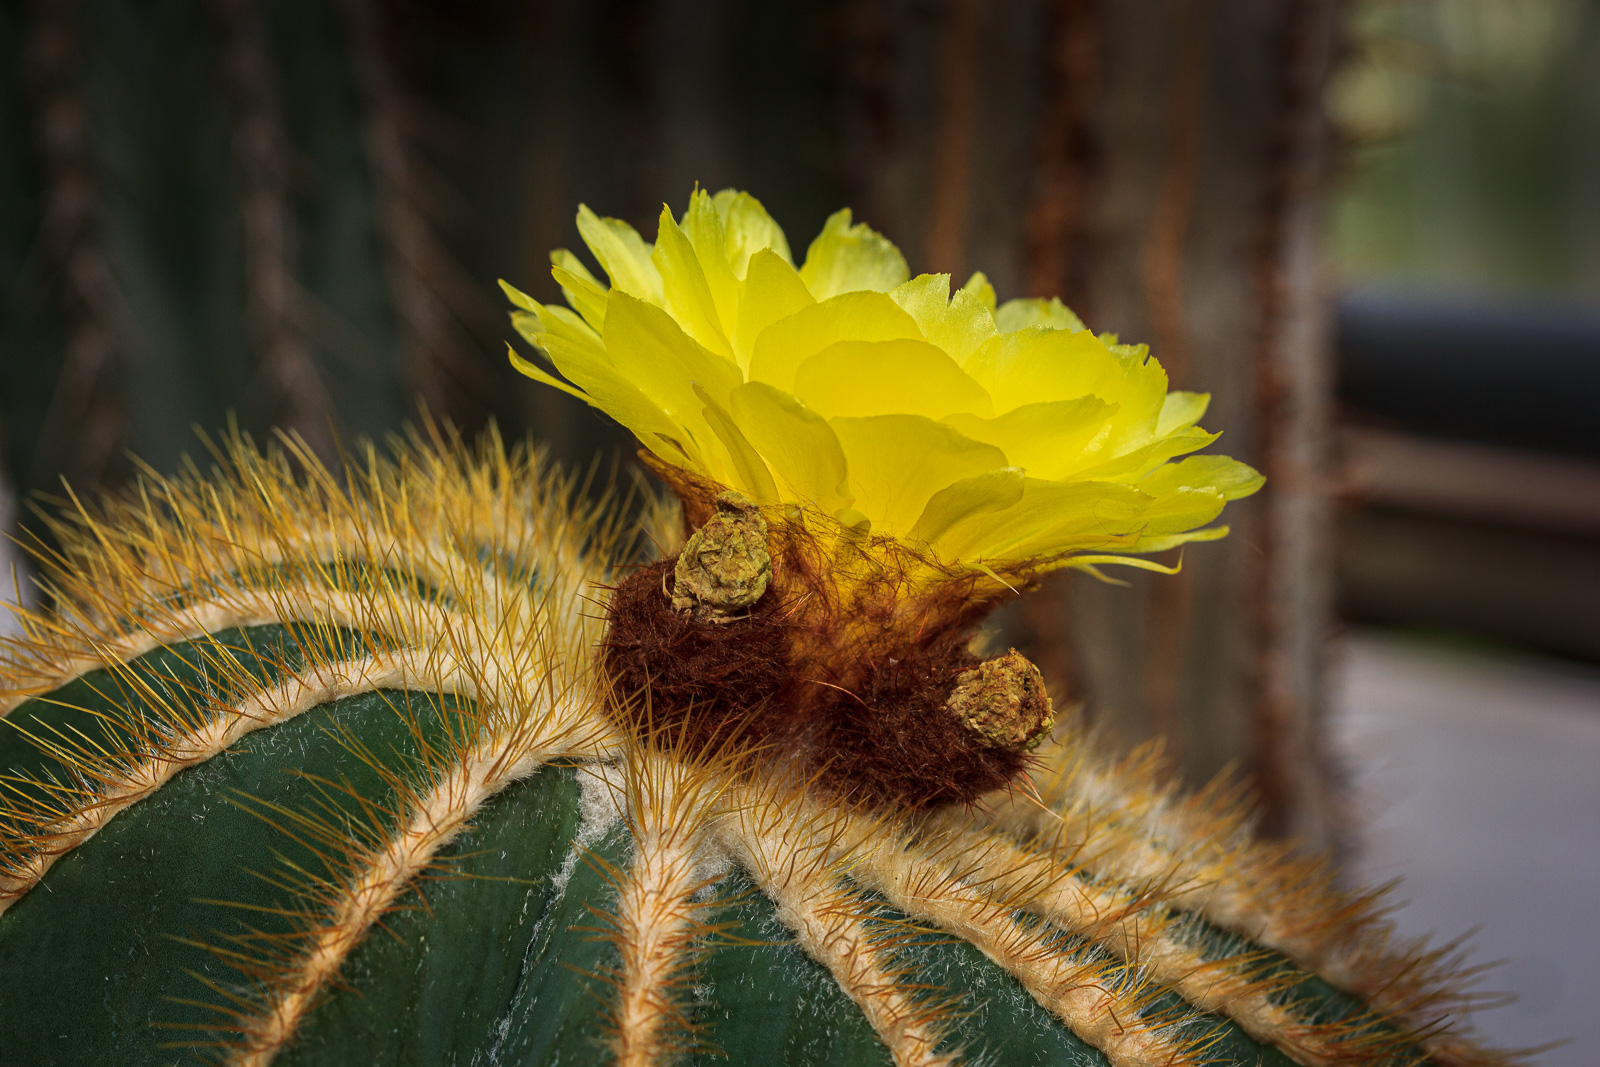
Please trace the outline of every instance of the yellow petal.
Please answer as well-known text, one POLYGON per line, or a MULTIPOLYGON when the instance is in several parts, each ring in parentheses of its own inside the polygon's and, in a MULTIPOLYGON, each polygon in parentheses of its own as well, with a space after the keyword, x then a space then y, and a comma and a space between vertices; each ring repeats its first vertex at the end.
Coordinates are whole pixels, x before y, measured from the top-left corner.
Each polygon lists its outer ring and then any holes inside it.
POLYGON ((631 430, 643 443, 669 462, 688 465, 695 469, 704 466, 701 450, 681 422, 669 415, 655 398, 648 396, 611 365, 605 352, 594 346, 578 342, 567 336, 546 332, 535 342, 549 357, 561 374, 580 389, 588 401, 631 430), (662 439, 673 444, 669 448, 661 443, 662 439))
POLYGON ((527 312, 536 312, 539 305, 532 297, 513 286, 503 279, 499 279, 498 283, 501 288, 513 305, 527 312))
POLYGON ((936 420, 957 411, 986 415, 992 410, 988 395, 944 351, 925 341, 906 339, 882 341, 839 341, 810 357, 796 369, 794 393, 824 417, 877 415, 898 412, 919 415, 936 420))
POLYGON ((818 506, 830 514, 854 502, 845 487, 848 470, 844 452, 831 426, 797 398, 762 382, 751 382, 734 388, 729 399, 729 409, 740 430, 764 459, 782 486, 783 499, 818 506))
POLYGON ((569 250, 564 248, 554 249, 550 254, 550 258, 552 265, 568 271, 575 275, 590 286, 604 291, 607 287, 597 279, 582 260, 569 250))
POLYGON ((1225 538, 1230 533, 1230 526, 1214 526, 1172 535, 1141 538, 1136 551, 1150 553, 1167 551, 1172 548, 1191 543, 1208 542, 1225 538))
POLYGON ((1210 394, 1181 391, 1174 391, 1167 395, 1160 412, 1156 432, 1159 437, 1196 424, 1204 415, 1209 405, 1210 394))
POLYGON ((713 203, 722 219, 725 232, 725 255, 735 276, 745 278, 750 259, 758 251, 768 249, 786 263, 792 265, 792 254, 784 233, 759 201, 748 193, 727 189, 714 194, 713 203))
POLYGON ((895 245, 863 224, 851 225, 851 211, 843 208, 828 218, 821 233, 812 243, 800 272, 809 290, 819 300, 855 290, 890 291, 910 276, 905 260, 895 245))
POLYGON ((651 248, 630 225, 620 220, 596 216, 586 205, 580 205, 577 222, 580 235, 610 280, 612 288, 658 305, 662 302, 662 284, 660 276, 651 260, 651 248))
POLYGON ((968 519, 1009 508, 1019 502, 1024 490, 1024 472, 1016 466, 987 471, 955 482, 938 491, 931 497, 910 533, 910 538, 934 544, 937 548, 939 538, 955 525, 968 519))
POLYGON ((1230 501, 1252 495, 1264 485, 1265 477, 1247 465, 1226 456, 1192 456, 1179 462, 1161 467, 1139 481, 1137 485, 1142 491, 1158 496, 1182 487, 1214 489, 1230 501))
POLYGON ((1077 315, 1063 305, 1059 298, 1023 298, 1010 300, 1000 306, 995 314, 997 326, 1001 332, 1008 333, 1031 327, 1043 327, 1075 332, 1085 330, 1084 325, 1077 315))
POLYGON ((1107 481, 1135 481, 1178 456, 1197 451, 1215 441, 1221 434, 1209 433, 1197 427, 1190 427, 1101 463, 1068 471, 1071 476, 1086 480, 1107 481))
POLYGON ((537 315, 524 311, 515 311, 511 313, 512 324, 517 333, 530 343, 537 344, 539 335, 545 332, 544 328, 540 323, 537 315))
POLYGON ((600 336, 580 317, 569 309, 553 305, 542 305, 532 301, 533 311, 514 311, 511 316, 514 328, 531 343, 541 346, 540 335, 549 334, 568 339, 574 343, 591 348, 604 359, 600 336))
MULTIPOLYGON (((719 403, 725 403, 730 391, 741 382, 739 372, 732 363, 712 353, 687 336, 664 310, 613 290, 608 307, 605 351, 619 375, 648 397, 689 434, 691 446, 713 463, 719 454, 715 435, 703 414, 704 404, 695 391, 696 383, 719 403)), ((720 479, 730 473, 720 467, 705 472, 720 479)))
POLYGON ((712 197, 698 188, 692 196, 683 220, 682 230, 693 249, 715 307, 717 324, 722 334, 730 339, 736 324, 741 282, 729 262, 723 215, 714 204, 712 197))
POLYGON ((1120 402, 1122 371, 1112 355, 1092 334, 1033 327, 1011 333, 1002 333, 983 345, 963 364, 968 373, 988 390, 998 410, 1003 411, 1037 402, 1076 399, 1092 394, 1112 403, 1120 402))
POLYGON ((1032 478, 1057 481, 1073 468, 1092 462, 1103 450, 1109 435, 1109 420, 1118 408, 1094 396, 1074 399, 1027 404, 991 419, 968 414, 952 414, 942 419, 970 438, 993 444, 1002 449, 1012 464, 1025 469, 1032 478))
POLYGON ((731 361, 732 351, 721 326, 718 310, 700 262, 690 241, 674 220, 670 209, 664 206, 660 215, 658 237, 651 259, 659 273, 663 288, 662 304, 681 329, 705 348, 731 361))
POLYGON ((737 321, 731 341, 736 358, 742 369, 748 370, 756 340, 767 327, 815 303, 795 269, 772 249, 760 249, 750 256, 743 280, 738 304, 737 321))
POLYGON ((1141 543, 1140 551, 1149 551, 1144 545, 1147 541, 1184 533, 1209 523, 1220 514, 1226 502, 1224 495, 1216 489, 1183 487, 1162 495, 1151 503, 1142 515, 1138 529, 1141 543))
POLYGON ((890 296, 914 318, 926 339, 941 348, 959 363, 964 362, 971 353, 997 333, 990 307, 985 305, 982 289, 962 288, 953 299, 948 294, 949 276, 943 274, 919 275, 896 288, 890 296))
POLYGON ((952 298, 938 343, 960 362, 964 361, 975 351, 998 332, 993 316, 994 306, 992 289, 985 278, 977 287, 971 282, 956 292, 952 298))
POLYGON ((1110 447, 1119 448, 1145 443, 1153 432, 1166 395, 1166 375, 1158 363, 1137 349, 1114 350, 1087 331, 1072 332, 1032 327, 995 337, 978 349, 964 365, 967 372, 990 392, 997 410, 1003 411, 1029 403, 1094 396, 1118 405, 1117 428, 1110 447))
POLYGON ((563 248, 551 252, 552 276, 561 288, 568 303, 595 331, 603 331, 607 292, 573 253, 563 248))
POLYGON ((910 314, 924 334, 932 341, 931 327, 937 327, 949 302, 949 288, 950 276, 946 274, 923 274, 912 278, 892 290, 890 295, 893 300, 910 314))
POLYGON ((777 504, 780 499, 774 480, 765 462, 739 428, 730 414, 697 385, 695 391, 705 404, 704 416, 728 452, 737 481, 727 484, 746 493, 758 503, 765 505, 777 504))
POLYGON ((546 384, 598 408, 594 399, 575 387, 557 378, 522 356, 508 343, 507 348, 510 361, 517 371, 534 380, 546 384))
POLYGON ((1132 568, 1170 575, 1180 573, 1182 566, 1166 566, 1154 561, 1121 555, 1103 555, 1081 554, 1068 557, 1061 561, 1060 566, 1080 570, 1089 574, 1098 580, 1113 585, 1126 586, 1130 583, 1109 577, 1099 570, 1099 566, 1108 565, 1128 566, 1132 568))
POLYGON ((1031 478, 1026 481, 1020 503, 997 513, 977 516, 954 525, 941 540, 941 550, 963 558, 1022 559, 1070 551, 1133 547, 1137 543, 1140 519, 1151 503, 1151 497, 1121 484, 1089 482, 1046 483, 1031 478))
POLYGON ((891 414, 856 418, 836 418, 829 420, 843 447, 849 470, 849 481, 856 508, 873 519, 873 533, 908 536, 934 494, 960 480, 1007 465, 1004 454, 992 446, 970 440, 948 426, 917 415, 891 414))
POLYGON ((902 338, 924 340, 914 320, 886 294, 874 292, 851 292, 820 301, 774 323, 756 337, 749 366, 751 380, 763 380, 785 391, 793 391, 795 371, 806 359, 832 344, 845 340, 880 341, 902 338))
POLYGON ((508 353, 513 367, 529 378, 562 391, 617 419, 630 429, 642 443, 663 460, 671 464, 692 468, 702 464, 700 454, 682 444, 687 438, 684 432, 646 398, 614 375, 603 364, 594 364, 592 353, 574 349, 567 341, 546 335, 540 345, 554 362, 556 353, 560 354, 560 364, 592 390, 588 393, 554 376, 508 347, 508 353))
POLYGON ((975 271, 969 278, 958 293, 968 293, 975 302, 989 312, 992 319, 996 311, 996 291, 983 271, 975 271))

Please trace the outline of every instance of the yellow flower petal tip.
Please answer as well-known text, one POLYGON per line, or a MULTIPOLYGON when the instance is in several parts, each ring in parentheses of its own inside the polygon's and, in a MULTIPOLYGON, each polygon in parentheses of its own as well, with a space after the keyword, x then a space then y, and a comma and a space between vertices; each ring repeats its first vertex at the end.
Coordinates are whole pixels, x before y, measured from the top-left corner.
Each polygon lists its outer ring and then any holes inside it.
POLYGON ((1252 494, 1263 484, 1259 473, 1227 456, 1190 456, 1216 439, 1198 426, 1209 397, 1169 389, 1166 373, 1146 349, 1092 333, 1060 300, 1016 299, 1000 305, 982 273, 951 294, 948 274, 911 276, 898 248, 843 210, 829 218, 797 267, 783 232, 757 200, 745 192, 696 190, 681 217, 664 208, 654 245, 625 223, 579 209, 578 231, 610 286, 566 249, 552 253, 552 273, 571 308, 542 304, 504 283, 517 332, 546 357, 560 378, 512 352, 519 371, 586 400, 630 429, 658 462, 681 472, 675 484, 738 490, 775 514, 831 520, 855 536, 889 537, 949 569, 1017 575, 1063 566, 1092 567, 1226 534, 1212 523, 1228 501, 1252 494))

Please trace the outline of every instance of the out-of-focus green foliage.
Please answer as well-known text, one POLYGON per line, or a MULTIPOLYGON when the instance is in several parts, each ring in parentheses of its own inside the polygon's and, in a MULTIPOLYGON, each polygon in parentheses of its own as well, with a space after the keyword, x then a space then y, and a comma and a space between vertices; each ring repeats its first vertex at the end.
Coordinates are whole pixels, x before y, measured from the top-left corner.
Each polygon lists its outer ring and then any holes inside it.
POLYGON ((1334 252, 1341 272, 1352 281, 1387 279, 1438 285, 1591 294, 1600 286, 1600 0, 1358 0, 1350 6, 1351 59, 1330 88, 1328 103, 1350 143, 1334 218, 1334 252))

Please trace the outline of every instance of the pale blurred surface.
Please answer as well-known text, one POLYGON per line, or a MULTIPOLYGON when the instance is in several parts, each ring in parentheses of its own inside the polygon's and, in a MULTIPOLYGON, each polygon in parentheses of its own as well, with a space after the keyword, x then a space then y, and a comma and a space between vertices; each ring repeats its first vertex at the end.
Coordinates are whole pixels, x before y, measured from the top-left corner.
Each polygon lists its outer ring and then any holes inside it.
POLYGON ((1353 881, 1382 882, 1404 876, 1396 898, 1411 902, 1395 916, 1403 934, 1453 937, 1481 925, 1473 941, 1475 962, 1508 961, 1490 973, 1482 988, 1517 993, 1517 1002, 1482 1013, 1478 1024, 1491 1043, 1525 1048, 1567 1037, 1572 1043, 1537 1057, 1539 1067, 1592 1067, 1600 1040, 1600 919, 1594 908, 1600 897, 1600 669, 1561 661, 1433 644, 1380 631, 1354 631, 1336 650, 1333 731, 1348 766, 1361 836, 1350 874, 1353 881))
POLYGON ((27 579, 23 573, 17 546, 7 535, 9 528, 8 502, 0 499, 0 638, 13 633, 16 629, 12 614, 8 609, 23 593, 22 588, 27 579))

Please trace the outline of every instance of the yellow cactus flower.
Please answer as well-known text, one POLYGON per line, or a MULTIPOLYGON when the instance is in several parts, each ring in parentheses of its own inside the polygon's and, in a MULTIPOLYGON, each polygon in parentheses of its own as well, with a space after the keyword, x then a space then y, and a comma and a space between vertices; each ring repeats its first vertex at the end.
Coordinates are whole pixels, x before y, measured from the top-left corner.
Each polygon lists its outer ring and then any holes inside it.
POLYGON ((861 532, 892 537, 948 566, 1032 571, 1109 562, 1155 565, 1122 557, 1220 537, 1227 528, 1211 526, 1226 502, 1257 491, 1263 478, 1227 456, 1189 456, 1216 439, 1197 425, 1209 397, 1167 390, 1167 375, 1146 349, 1090 332, 1059 300, 1019 299, 997 306, 993 288, 980 272, 952 295, 948 274, 910 275, 896 246, 842 210, 830 217, 797 269, 782 230, 749 193, 695 191, 681 220, 664 207, 654 246, 625 223, 579 208, 577 229, 610 281, 608 289, 567 249, 552 253, 553 274, 572 309, 542 304, 504 283, 519 333, 548 357, 561 378, 511 352, 522 373, 579 397, 627 426, 659 461, 790 514, 825 514, 861 532))

